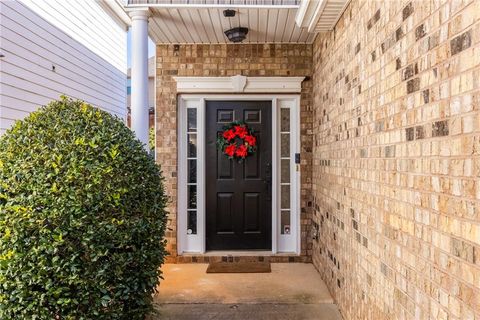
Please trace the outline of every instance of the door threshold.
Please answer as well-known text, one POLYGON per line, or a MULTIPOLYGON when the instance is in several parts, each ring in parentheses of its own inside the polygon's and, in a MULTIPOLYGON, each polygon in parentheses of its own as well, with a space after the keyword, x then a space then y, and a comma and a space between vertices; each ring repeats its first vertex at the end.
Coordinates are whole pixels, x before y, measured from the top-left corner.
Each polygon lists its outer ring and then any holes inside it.
POLYGON ((196 253, 183 253, 182 255, 189 256, 187 255, 196 256, 265 256, 288 256, 297 255, 297 254, 293 252, 289 253, 272 253, 272 251, 258 250, 250 250, 252 251, 241 250, 235 251, 237 250, 211 250, 213 251, 208 251, 202 254, 196 253))

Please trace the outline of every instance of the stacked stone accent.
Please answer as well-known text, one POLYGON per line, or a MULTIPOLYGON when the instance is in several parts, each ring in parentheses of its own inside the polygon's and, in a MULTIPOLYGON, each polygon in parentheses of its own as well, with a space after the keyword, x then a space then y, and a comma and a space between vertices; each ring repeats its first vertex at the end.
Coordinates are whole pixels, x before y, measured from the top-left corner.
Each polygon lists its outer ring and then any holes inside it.
POLYGON ((480 0, 416 1, 372 1, 352 0, 332 32, 319 35, 314 44, 313 94, 314 98, 313 185, 314 203, 313 228, 320 235, 314 242, 313 261, 335 298, 345 319, 480 319, 480 38, 480 0))
MULTIPOLYGON (((232 76, 236 75, 253 76, 312 76, 312 45, 304 44, 210 44, 208 45, 157 45, 156 94, 156 160, 162 167, 163 174, 165 178, 165 187, 170 200, 168 208, 169 214, 167 237, 167 249, 170 253, 169 262, 192 262, 198 258, 189 256, 177 257, 176 235, 177 231, 177 102, 176 84, 172 76, 232 76)), ((311 90, 313 81, 307 80, 302 83, 301 102, 301 232, 301 258, 295 257, 280 257, 272 260, 287 261, 310 261, 312 244, 311 239, 308 235, 308 228, 311 223, 312 201, 311 195, 312 107, 311 90)))

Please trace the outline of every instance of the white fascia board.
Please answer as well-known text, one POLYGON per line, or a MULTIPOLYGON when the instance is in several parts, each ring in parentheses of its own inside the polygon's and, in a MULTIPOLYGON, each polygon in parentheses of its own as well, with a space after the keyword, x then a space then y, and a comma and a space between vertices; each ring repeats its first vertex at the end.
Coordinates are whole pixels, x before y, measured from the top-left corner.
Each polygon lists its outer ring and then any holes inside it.
POLYGON ((297 26, 301 28, 307 26, 303 24, 307 18, 308 14, 307 13, 311 14, 312 10, 308 10, 312 3, 312 0, 302 0, 296 14, 295 21, 297 25, 297 26))
POLYGON ((316 26, 324 10, 327 0, 317 0, 319 1, 314 1, 316 4, 315 10, 310 19, 307 23, 308 23, 308 26, 307 31, 311 33, 311 32, 315 32, 316 26))
POLYGON ((131 24, 131 20, 125 9, 125 3, 122 3, 121 0, 112 0, 103 2, 116 14, 118 18, 126 24, 126 26, 130 26, 131 24))
POLYGON ((328 0, 302 0, 299 8, 297 12, 295 20, 298 27, 303 28, 307 28, 308 33, 315 32, 316 26, 325 7, 328 0))

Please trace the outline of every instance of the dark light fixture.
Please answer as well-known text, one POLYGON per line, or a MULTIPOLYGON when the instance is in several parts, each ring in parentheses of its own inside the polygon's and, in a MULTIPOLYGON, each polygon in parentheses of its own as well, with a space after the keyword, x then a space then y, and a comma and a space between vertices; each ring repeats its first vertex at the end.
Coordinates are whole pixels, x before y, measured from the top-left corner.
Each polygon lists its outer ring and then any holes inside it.
POLYGON ((228 30, 224 32, 227 37, 230 41, 235 43, 240 42, 241 42, 245 39, 248 32, 248 28, 244 27, 236 27, 238 28, 233 28, 228 30))
POLYGON ((224 18, 225 17, 234 17, 236 15, 236 11, 232 9, 227 9, 223 11, 224 18))

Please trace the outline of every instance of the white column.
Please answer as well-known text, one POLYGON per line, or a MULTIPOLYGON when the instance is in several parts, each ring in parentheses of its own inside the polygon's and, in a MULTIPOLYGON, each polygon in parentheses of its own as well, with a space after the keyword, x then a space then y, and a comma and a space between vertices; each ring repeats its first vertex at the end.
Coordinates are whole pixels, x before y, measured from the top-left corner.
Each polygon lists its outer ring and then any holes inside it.
POLYGON ((134 132, 137 138, 148 147, 149 133, 149 117, 148 94, 148 20, 149 14, 148 10, 143 9, 129 12, 132 21, 131 34, 131 123, 131 128, 134 132))

